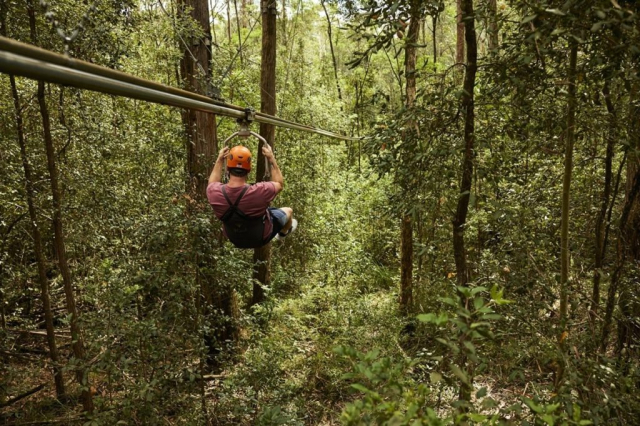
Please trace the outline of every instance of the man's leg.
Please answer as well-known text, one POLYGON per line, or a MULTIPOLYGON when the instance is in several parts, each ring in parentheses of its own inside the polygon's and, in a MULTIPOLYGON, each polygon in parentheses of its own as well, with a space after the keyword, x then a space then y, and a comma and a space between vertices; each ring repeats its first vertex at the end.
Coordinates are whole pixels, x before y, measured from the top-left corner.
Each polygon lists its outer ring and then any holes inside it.
POLYGON ((287 220, 286 224, 283 227, 280 231, 281 236, 282 235, 286 235, 289 231, 292 225, 293 212, 292 208, 286 207, 282 207, 278 209, 281 210, 286 214, 287 220))

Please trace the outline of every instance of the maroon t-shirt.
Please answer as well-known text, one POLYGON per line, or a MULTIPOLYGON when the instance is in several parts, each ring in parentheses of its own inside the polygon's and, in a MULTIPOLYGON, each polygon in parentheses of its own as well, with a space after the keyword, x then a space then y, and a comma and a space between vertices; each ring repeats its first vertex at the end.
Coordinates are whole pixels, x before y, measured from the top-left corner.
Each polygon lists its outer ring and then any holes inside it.
MULTIPOLYGON (((258 217, 266 214, 267 218, 264 229, 264 238, 266 239, 271 235, 273 228, 271 216, 266 212, 272 200, 277 196, 277 191, 273 182, 259 182, 250 186, 241 200, 238 207, 243 213, 251 217, 258 217)), ((223 184, 219 182, 211 182, 207 188, 207 197, 209 202, 212 207, 217 218, 220 219, 230 207, 222 192, 222 188, 223 184)), ((225 191, 231 202, 234 203, 242 191, 243 187, 232 187, 226 186, 225 191)))

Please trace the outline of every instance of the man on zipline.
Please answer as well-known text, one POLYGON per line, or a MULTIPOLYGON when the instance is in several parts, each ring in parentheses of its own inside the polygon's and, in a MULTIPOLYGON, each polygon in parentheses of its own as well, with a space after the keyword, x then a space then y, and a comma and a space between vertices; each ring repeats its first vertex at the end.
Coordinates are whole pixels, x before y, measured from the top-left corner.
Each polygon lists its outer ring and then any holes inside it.
POLYGON ((234 245, 240 248, 254 248, 261 247, 269 243, 274 238, 279 239, 284 238, 297 228, 297 220, 292 217, 292 209, 288 207, 278 208, 269 207, 271 202, 283 188, 284 182, 282 174, 278 166, 271 148, 267 143, 262 146, 262 153, 268 161, 271 167, 271 180, 257 183, 253 185, 247 185, 248 174, 251 170, 251 153, 249 149, 243 146, 236 146, 231 149, 227 147, 220 150, 217 160, 208 181, 207 196, 217 218, 223 222, 224 233, 234 245), (230 177, 228 184, 222 184, 222 171, 225 158, 230 177))

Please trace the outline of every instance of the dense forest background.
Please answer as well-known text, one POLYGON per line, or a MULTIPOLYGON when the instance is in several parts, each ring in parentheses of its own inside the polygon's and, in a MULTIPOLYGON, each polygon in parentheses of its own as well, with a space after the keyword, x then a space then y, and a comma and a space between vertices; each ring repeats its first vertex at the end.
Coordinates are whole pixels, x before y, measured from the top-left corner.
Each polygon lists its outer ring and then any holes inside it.
MULTIPOLYGON (((347 143, 281 128, 275 129, 275 152, 286 182, 276 204, 293 208, 300 225, 294 236, 258 252, 237 250, 224 240, 204 196, 202 176, 210 171, 221 141, 237 128, 234 120, 0 74, 0 424, 173 425, 432 424, 635 425, 640 417, 640 195, 640 6, 632 0, 373 0, 369 1, 301 0, 94 0, 0 0, 0 33, 5 36, 171 86, 186 88, 233 103, 362 139, 347 143)), ((250 179, 261 180, 260 168, 250 179)))

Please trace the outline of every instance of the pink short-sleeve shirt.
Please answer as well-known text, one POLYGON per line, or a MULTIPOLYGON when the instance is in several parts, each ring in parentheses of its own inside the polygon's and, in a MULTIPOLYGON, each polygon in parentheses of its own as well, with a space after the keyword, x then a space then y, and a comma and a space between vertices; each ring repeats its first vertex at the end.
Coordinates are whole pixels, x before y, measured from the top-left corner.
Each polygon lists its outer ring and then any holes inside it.
MULTIPOLYGON (((276 197, 277 193, 275 186, 272 182, 259 182, 250 186, 241 200, 238 207, 243 213, 251 217, 257 217, 266 214, 268 219, 265 221, 264 238, 266 239, 271 235, 273 228, 272 219, 267 210, 272 200, 276 197)), ((229 203, 226 200, 222 191, 223 184, 219 182, 211 182, 207 188, 207 198, 214 211, 215 215, 219 219, 223 216, 229 207, 229 203)), ((226 193, 232 203, 234 203, 244 187, 232 187, 226 186, 226 193)))

